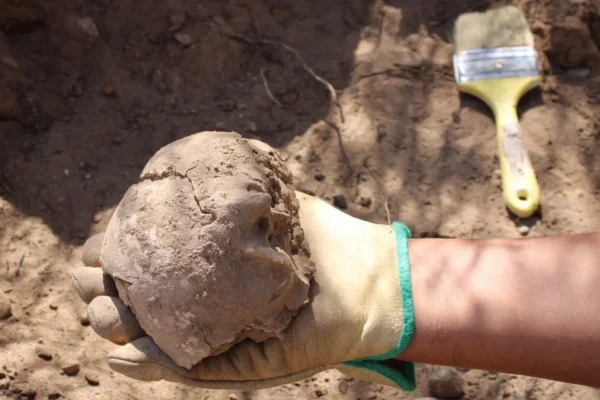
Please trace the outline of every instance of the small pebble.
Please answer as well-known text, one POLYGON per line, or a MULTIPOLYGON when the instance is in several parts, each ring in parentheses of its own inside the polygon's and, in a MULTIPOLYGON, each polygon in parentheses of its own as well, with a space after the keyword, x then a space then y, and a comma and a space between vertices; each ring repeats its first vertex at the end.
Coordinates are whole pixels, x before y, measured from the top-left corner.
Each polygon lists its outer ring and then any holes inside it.
POLYGON ((50 309, 52 310, 56 310, 58 309, 58 305, 54 303, 50 303, 49 306, 50 309))
POLYGON ((94 223, 99 223, 102 219, 102 215, 98 213, 99 214, 95 214, 93 218, 94 223))
POLYGON ((105 85, 103 89, 103 94, 108 97, 114 96, 115 94, 115 92, 113 86, 109 85, 105 85))
POLYGON ((175 39, 181 44, 186 47, 192 45, 194 42, 194 38, 189 34, 181 32, 177 32, 174 36, 175 39))
POLYGON ((323 181, 325 179, 325 175, 322 174, 322 173, 318 173, 314 176, 317 181, 323 181))
POLYGON ((97 386, 101 383, 97 374, 92 372, 88 372, 90 373, 86 373, 85 378, 89 385, 93 386, 97 386))
POLYGON ((80 324, 83 326, 87 326, 90 324, 88 315, 87 311, 83 311, 80 315, 79 318, 80 324))
POLYGON ((575 69, 570 69, 566 71, 566 75, 573 78, 586 78, 591 75, 591 70, 586 68, 573 68, 575 69))
POLYGON ((36 355, 37 353, 38 357, 46 361, 48 361, 52 360, 53 357, 51 353, 46 349, 42 347, 38 347, 36 350, 36 355))
POLYGON ((333 197, 333 205, 341 209, 346 209, 347 207, 347 201, 344 195, 343 194, 339 194, 334 196, 333 197))
POLYGON ((325 396, 328 392, 326 389, 317 389, 315 392, 316 397, 321 397, 325 396))
POLYGON ((445 367, 441 367, 432 374, 429 377, 428 385, 430 394, 435 397, 445 399, 449 399, 460 398, 463 393, 463 380, 460 374, 453 368, 445 367))
POLYGON ((257 129, 257 124, 255 122, 251 121, 249 122, 248 123, 248 130, 251 132, 255 132, 259 129, 257 129))
POLYGON ((79 363, 75 362, 66 362, 62 368, 63 373, 68 376, 73 376, 77 375, 80 371, 80 367, 79 363))
POLYGON ((340 390, 340 393, 345 394, 347 393, 349 386, 347 382, 346 381, 341 381, 338 387, 339 392, 340 390))
POLYGON ((84 177, 86 180, 90 180, 91 178, 92 177, 90 173, 86 173, 84 177))
POLYGON ((518 227, 518 231, 522 236, 526 236, 530 232, 530 228, 529 227, 525 225, 522 225, 518 227))
POLYGON ((93 20, 89 17, 79 17, 75 15, 70 15, 66 22, 65 26, 67 29, 67 33, 74 39, 83 42, 93 42, 99 35, 97 27, 93 20))
POLYGON ((12 307, 10 301, 8 297, 1 293, 0 294, 0 320, 3 320, 9 318, 12 314, 12 307))
POLYGON ((70 174, 70 173, 69 169, 64 169, 64 171, 63 171, 65 176, 69 176, 70 174))
POLYGON ((229 400, 238 400, 238 396, 237 395, 232 393, 233 394, 229 394, 228 399, 229 400))
POLYGON ((111 140, 113 144, 117 144, 117 145, 122 143, 124 139, 123 138, 122 136, 117 134, 118 135, 114 135, 111 140))
POLYGON ((492 371, 488 372, 487 376, 489 380, 497 380, 498 378, 498 373, 494 372, 490 372, 492 371))

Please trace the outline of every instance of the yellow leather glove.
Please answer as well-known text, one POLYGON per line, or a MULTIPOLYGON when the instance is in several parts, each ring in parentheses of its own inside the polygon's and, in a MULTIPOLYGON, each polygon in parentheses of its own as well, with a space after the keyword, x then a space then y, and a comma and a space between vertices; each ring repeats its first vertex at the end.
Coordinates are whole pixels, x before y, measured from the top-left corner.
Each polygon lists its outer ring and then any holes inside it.
POLYGON ((358 379, 386 384, 409 390, 416 388, 413 364, 395 359, 408 345, 412 337, 414 322, 407 243, 410 233, 404 225, 395 222, 392 226, 372 224, 352 217, 320 200, 302 193, 297 193, 300 204, 300 220, 311 249, 311 258, 316 264, 317 272, 311 286, 310 303, 301 309, 281 339, 272 339, 259 343, 247 340, 236 345, 224 354, 210 357, 188 370, 175 364, 141 329, 135 317, 119 298, 113 282, 97 267, 103 236, 91 237, 84 249, 84 263, 90 267, 81 268, 74 273, 73 284, 81 298, 89 303, 88 311, 91 325, 99 335, 123 346, 116 349, 109 355, 109 365, 113 370, 135 379, 146 381, 164 380, 215 389, 255 389, 276 386, 304 379, 332 367, 358 379))

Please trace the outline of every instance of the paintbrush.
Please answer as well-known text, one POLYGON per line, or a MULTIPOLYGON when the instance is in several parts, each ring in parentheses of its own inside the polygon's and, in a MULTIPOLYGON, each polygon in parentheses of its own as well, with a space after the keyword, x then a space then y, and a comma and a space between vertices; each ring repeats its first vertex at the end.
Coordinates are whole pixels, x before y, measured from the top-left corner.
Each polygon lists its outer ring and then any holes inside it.
POLYGON ((540 189, 522 136, 517 113, 517 105, 521 97, 532 88, 539 86, 541 79, 538 73, 537 56, 533 46, 534 39, 524 15, 520 9, 513 5, 482 12, 462 14, 455 23, 455 37, 456 52, 453 59, 455 76, 460 91, 476 96, 487 103, 494 113, 496 121, 503 195, 507 207, 519 217, 528 217, 538 209, 540 202, 540 189))

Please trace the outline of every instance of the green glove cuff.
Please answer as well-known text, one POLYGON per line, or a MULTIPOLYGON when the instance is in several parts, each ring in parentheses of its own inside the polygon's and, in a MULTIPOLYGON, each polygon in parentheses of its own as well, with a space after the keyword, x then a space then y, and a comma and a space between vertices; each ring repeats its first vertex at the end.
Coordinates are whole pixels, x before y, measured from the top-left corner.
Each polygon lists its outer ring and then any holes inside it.
POLYGON ((397 386, 406 391, 413 391, 416 387, 415 368, 412 362, 401 361, 399 367, 391 368, 391 363, 385 363, 386 360, 394 359, 404 351, 412 340, 414 329, 414 315, 408 246, 407 240, 411 237, 411 233, 408 227, 399 222, 394 222, 392 226, 396 236, 396 243, 398 258, 399 279, 400 279, 404 321, 402 333, 396 346, 384 354, 367 357, 362 359, 345 362, 344 365, 348 367, 366 369, 379 374, 388 379, 394 382, 397 386))

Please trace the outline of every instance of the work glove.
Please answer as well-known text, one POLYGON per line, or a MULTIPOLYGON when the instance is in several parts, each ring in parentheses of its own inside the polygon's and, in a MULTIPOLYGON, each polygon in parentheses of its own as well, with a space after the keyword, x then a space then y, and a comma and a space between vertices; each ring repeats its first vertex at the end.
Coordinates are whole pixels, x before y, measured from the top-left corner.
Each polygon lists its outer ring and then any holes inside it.
POLYGON ((296 193, 300 204, 299 216, 317 271, 311 284, 309 303, 300 310, 280 339, 273 338, 259 343, 249 340, 239 343, 223 354, 209 357, 190 369, 181 368, 163 352, 143 330, 130 310, 119 298, 114 281, 100 269, 99 258, 103 241, 103 233, 90 238, 83 248, 83 262, 87 266, 74 271, 73 285, 80 297, 87 302, 90 324, 99 335, 122 346, 109 353, 108 362, 112 369, 131 378, 144 381, 164 380, 208 388, 244 390, 272 387, 301 380, 328 369, 335 369, 360 380, 375 382, 410 390, 416 388, 413 363, 396 360, 412 339, 414 323, 407 241, 411 232, 402 224, 376 225, 349 216, 325 202, 302 193, 296 193))

